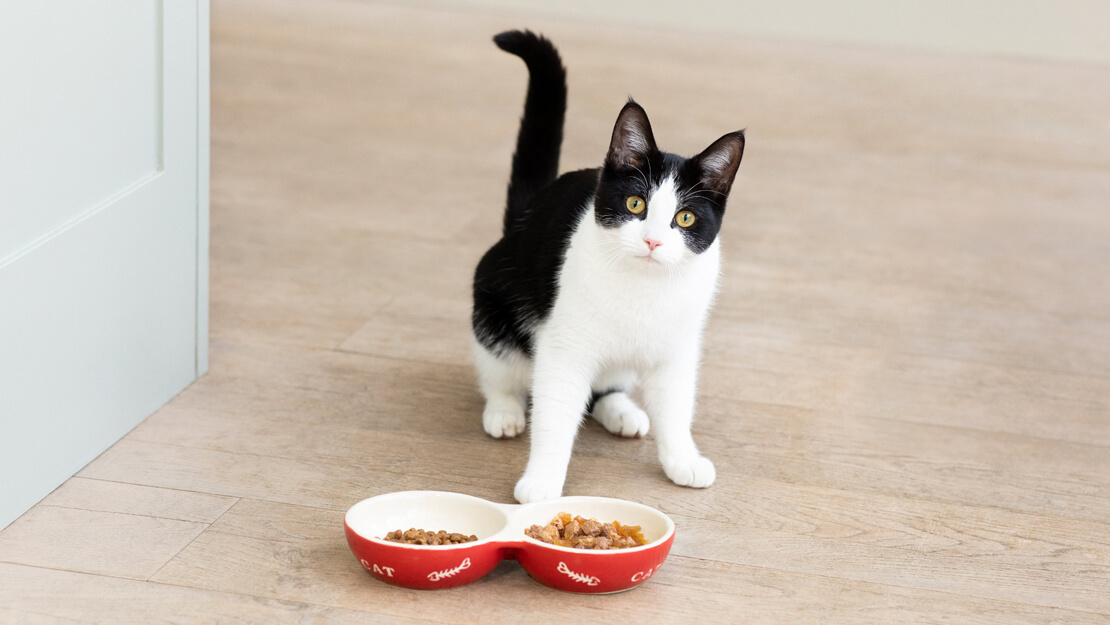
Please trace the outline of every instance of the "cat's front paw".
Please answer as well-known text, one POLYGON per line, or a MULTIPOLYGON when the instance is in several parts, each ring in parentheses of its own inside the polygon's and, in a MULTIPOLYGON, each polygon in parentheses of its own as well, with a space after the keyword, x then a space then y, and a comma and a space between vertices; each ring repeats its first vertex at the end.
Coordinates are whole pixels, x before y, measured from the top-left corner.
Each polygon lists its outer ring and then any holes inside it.
POLYGON ((665 457, 661 459, 665 473, 675 484, 695 488, 704 488, 710 486, 715 480, 716 474, 714 465, 709 459, 702 456, 695 456, 690 458, 665 457))
POLYGON ((533 477, 526 474, 518 482, 514 490, 515 499, 522 504, 553 499, 561 496, 562 484, 555 480, 533 477))
POLYGON ((483 427, 487 434, 494 438, 512 438, 525 432, 526 420, 523 407, 516 401, 488 401, 483 414, 483 427))
POLYGON ((629 438, 644 437, 649 431, 649 419, 646 413, 636 405, 628 395, 622 392, 609 394, 599 399, 595 404, 591 412, 592 416, 604 427, 613 434, 629 438))

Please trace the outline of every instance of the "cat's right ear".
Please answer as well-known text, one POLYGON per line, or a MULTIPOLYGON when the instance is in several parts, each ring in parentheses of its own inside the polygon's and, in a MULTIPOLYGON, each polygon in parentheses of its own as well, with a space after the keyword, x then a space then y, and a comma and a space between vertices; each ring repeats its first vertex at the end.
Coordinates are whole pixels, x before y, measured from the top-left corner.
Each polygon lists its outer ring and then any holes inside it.
POLYGON ((621 111, 615 124, 608 153, 606 159, 607 164, 617 167, 629 167, 640 168, 646 164, 650 155, 657 151, 656 145, 647 115, 642 107, 630 99, 621 111))

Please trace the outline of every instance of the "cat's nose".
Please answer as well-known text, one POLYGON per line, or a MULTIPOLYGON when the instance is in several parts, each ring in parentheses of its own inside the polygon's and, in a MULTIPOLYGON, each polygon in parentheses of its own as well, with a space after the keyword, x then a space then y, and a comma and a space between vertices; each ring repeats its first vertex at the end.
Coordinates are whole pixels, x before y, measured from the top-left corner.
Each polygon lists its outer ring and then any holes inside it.
POLYGON ((654 239, 649 238, 645 238, 644 241, 647 245, 650 251, 654 251, 658 247, 662 245, 662 242, 654 239))

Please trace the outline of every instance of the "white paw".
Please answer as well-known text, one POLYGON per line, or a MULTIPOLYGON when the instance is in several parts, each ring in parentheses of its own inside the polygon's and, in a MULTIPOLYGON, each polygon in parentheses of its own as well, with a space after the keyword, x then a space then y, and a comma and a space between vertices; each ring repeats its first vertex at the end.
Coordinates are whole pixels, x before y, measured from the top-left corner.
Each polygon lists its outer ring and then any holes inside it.
POLYGON ((613 434, 629 438, 644 437, 649 431, 649 420, 647 414, 641 409, 624 393, 618 392, 604 396, 595 403, 591 414, 600 424, 613 434))
POLYGON ((709 459, 702 456, 681 459, 674 457, 661 458, 664 470, 667 476, 677 485, 698 488, 704 488, 710 486, 714 481, 716 476, 715 467, 709 459))
POLYGON ((518 482, 514 490, 515 499, 521 504, 554 499, 561 496, 562 484, 556 480, 533 477, 526 474, 518 482))
POLYGON ((488 402, 483 414, 483 426, 488 435, 494 438, 511 438, 523 433, 526 426, 526 420, 523 407, 517 402, 492 402, 488 402))

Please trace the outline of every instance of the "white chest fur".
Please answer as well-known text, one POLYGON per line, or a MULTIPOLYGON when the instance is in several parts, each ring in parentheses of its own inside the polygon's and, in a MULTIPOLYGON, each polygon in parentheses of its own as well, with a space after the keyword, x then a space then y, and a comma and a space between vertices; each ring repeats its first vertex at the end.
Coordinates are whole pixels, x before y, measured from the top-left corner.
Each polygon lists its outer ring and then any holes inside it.
MULTIPOLYGON (((553 341, 585 351, 583 358, 593 356, 599 366, 620 366, 641 370, 671 356, 681 345, 698 344, 716 288, 719 273, 720 253, 717 241, 701 254, 688 253, 681 263, 661 262, 650 257, 629 254, 627 248, 640 244, 638 232, 621 233, 601 228, 594 223, 594 211, 590 208, 573 235, 559 277, 559 291, 549 319, 537 332, 539 342, 553 341)), ((669 245, 683 245, 677 235, 669 245)))

